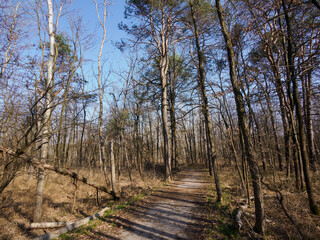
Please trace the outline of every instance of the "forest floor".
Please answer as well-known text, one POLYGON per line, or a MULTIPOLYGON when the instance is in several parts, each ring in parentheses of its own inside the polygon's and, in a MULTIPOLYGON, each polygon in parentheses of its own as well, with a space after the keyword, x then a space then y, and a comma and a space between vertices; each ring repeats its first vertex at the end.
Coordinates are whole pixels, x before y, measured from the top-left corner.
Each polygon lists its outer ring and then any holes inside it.
MULTIPOLYGON (((264 188, 266 216, 266 232, 263 237, 253 232, 254 218, 254 208, 253 200, 241 217, 243 224, 240 231, 235 221, 235 214, 245 199, 245 193, 240 190, 238 177, 236 171, 228 166, 220 167, 220 177, 223 194, 223 203, 217 203, 213 179, 208 175, 207 170, 196 168, 185 168, 176 174, 174 181, 150 191, 142 198, 132 202, 116 205, 100 219, 96 220, 85 226, 70 233, 62 235, 59 239, 111 239, 115 240, 126 239, 132 240, 145 239, 185 239, 264 239, 268 240, 285 239, 320 239, 320 217, 311 214, 308 208, 306 192, 297 191, 293 185, 284 178, 285 173, 273 174, 266 172, 265 181, 271 185, 275 177, 281 183, 277 187, 282 193, 284 198, 283 205, 294 224, 289 220, 278 201, 276 193, 264 188), (302 235, 298 234, 297 227, 302 235)), ((314 174, 314 185, 319 187, 319 174, 314 174)), ((319 205, 319 188, 316 187, 317 201, 319 205)))
MULTIPOLYGON (((69 177, 61 175, 51 171, 47 171, 45 183, 42 222, 54 222, 58 221, 71 222, 75 221, 96 213, 101 209, 115 203, 111 196, 103 192, 99 192, 98 201, 95 189, 87 185, 80 182, 76 183, 77 187, 76 200, 73 207, 73 202, 75 189, 75 183, 73 179, 69 177)), ((0 196, 0 240, 23 240, 32 239, 47 232, 55 231, 53 229, 30 229, 29 227, 33 217, 33 212, 35 204, 36 186, 36 171, 30 172, 28 168, 21 170, 13 181, 8 186, 0 196)), ((132 182, 124 172, 120 178, 121 187, 123 192, 122 197, 125 200, 130 199, 135 196, 143 194, 145 191, 161 184, 162 175, 153 169, 149 170, 145 170, 143 179, 137 171, 132 171, 132 182)), ((106 186, 105 179, 103 173, 99 170, 80 169, 75 171, 80 175, 88 178, 88 181, 100 186, 106 186)))
POLYGON ((154 239, 158 240, 163 239, 203 239, 202 232, 209 221, 201 209, 206 203, 206 199, 208 188, 210 181, 207 171, 200 169, 194 169, 186 168, 177 174, 174 181, 166 184, 160 188, 151 192, 150 194, 134 204, 120 207, 126 208, 125 210, 116 212, 110 216, 105 216, 94 222, 93 225, 77 230, 73 233, 65 234, 59 238, 63 239, 125 239, 131 240, 154 239))
MULTIPOLYGON (((113 201, 111 197, 106 194, 99 194, 99 203, 97 203, 95 189, 79 183, 76 204, 72 212, 73 198, 75 187, 72 179, 51 172, 47 173, 44 202, 43 222, 64 221, 68 222, 78 220, 93 214, 107 206, 111 207, 103 216, 59 237, 60 240, 83 239, 194 239, 261 239, 261 237, 253 233, 252 228, 254 224, 254 211, 253 200, 242 216, 243 227, 239 230, 235 222, 235 213, 245 199, 246 193, 240 190, 238 174, 233 167, 226 165, 219 165, 219 172, 223 197, 222 203, 216 203, 216 197, 213 179, 209 175, 206 169, 198 168, 194 166, 182 168, 175 174, 174 181, 169 183, 160 181, 163 176, 157 169, 146 170, 142 179, 137 172, 133 173, 133 181, 129 181, 126 175, 121 176, 122 197, 121 201, 113 201)), ((298 227, 305 239, 320 239, 320 217, 310 214, 306 192, 297 190, 291 180, 286 179, 284 172, 272 174, 265 172, 264 181, 280 190, 284 197, 283 203, 294 224, 288 219, 280 205, 275 193, 264 187, 266 218, 266 234, 262 237, 267 240, 282 239, 301 239, 297 230, 298 227), (278 185, 272 185, 275 181, 278 185)), ((51 229, 29 229, 28 226, 32 220, 32 212, 34 208, 36 177, 22 171, 16 179, 11 183, 0 197, 0 239, 16 239, 20 240, 31 239, 45 233, 55 231, 51 229)), ((85 170, 78 172, 84 176, 89 176, 90 181, 103 186, 105 181, 100 172, 89 172, 85 170)), ((320 173, 313 173, 313 180, 315 191, 316 201, 320 206, 320 173)), ((251 191, 249 196, 253 196, 251 191)))

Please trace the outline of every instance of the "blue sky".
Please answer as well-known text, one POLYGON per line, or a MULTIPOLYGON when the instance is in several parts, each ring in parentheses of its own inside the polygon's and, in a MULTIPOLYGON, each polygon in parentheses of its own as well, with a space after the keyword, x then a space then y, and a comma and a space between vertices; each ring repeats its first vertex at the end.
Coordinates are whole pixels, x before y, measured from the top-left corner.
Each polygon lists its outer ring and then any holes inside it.
MULTIPOLYGON (((125 0, 113 0, 108 8, 108 16, 106 22, 107 28, 106 41, 104 46, 102 60, 105 61, 104 68, 105 73, 109 72, 109 68, 110 69, 117 71, 121 68, 121 69, 125 70, 127 66, 123 55, 120 50, 115 47, 113 43, 127 37, 126 32, 119 30, 118 25, 124 18, 125 0)), ((87 24, 90 32, 91 32, 97 29, 96 34, 94 39, 96 43, 94 47, 87 52, 86 58, 93 60, 92 64, 85 66, 86 71, 88 75, 91 80, 91 88, 93 89, 97 88, 97 82, 92 74, 92 70, 96 72, 97 70, 96 64, 97 60, 102 37, 102 28, 99 28, 98 20, 96 12, 95 5, 93 0, 75 0, 72 2, 71 9, 79 11, 79 15, 83 17, 83 21, 87 24)), ((108 81, 114 85, 112 86, 117 85, 118 79, 117 74, 111 74, 108 79, 108 81)), ((101 19, 103 16, 102 7, 100 13, 101 19)), ((108 93, 106 92, 105 96, 107 97, 108 93)))
MULTIPOLYGON (((111 45, 111 41, 117 41, 126 36, 124 32, 118 29, 118 25, 124 18, 124 12, 125 0, 113 0, 110 5, 108 9, 107 26, 107 36, 106 49, 110 50, 115 48, 111 45)), ((98 23, 98 21, 94 1, 92 0, 74 0, 72 4, 73 9, 79 10, 80 14, 83 18, 85 22, 87 22, 89 27, 96 28, 98 23)), ((102 7, 100 14, 102 18, 102 7)))

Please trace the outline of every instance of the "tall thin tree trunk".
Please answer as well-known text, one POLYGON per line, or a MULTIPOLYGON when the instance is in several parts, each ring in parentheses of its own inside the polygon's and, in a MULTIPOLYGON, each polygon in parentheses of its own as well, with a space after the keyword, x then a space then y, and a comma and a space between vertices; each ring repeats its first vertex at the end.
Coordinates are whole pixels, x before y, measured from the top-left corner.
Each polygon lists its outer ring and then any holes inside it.
POLYGON ((292 32, 291 19, 287 10, 286 2, 282 0, 282 5, 284 12, 286 22, 287 26, 288 48, 288 66, 290 77, 291 82, 292 80, 293 88, 293 99, 296 111, 296 116, 298 124, 298 129, 299 139, 303 169, 306 187, 308 194, 309 205, 310 209, 313 214, 319 214, 319 209, 315 200, 314 195, 314 191, 309 171, 309 159, 307 151, 306 140, 304 125, 303 120, 303 116, 300 103, 298 90, 298 86, 296 73, 293 52, 293 41, 292 32))
POLYGON ((177 140, 176 139, 176 125, 175 106, 175 102, 176 96, 175 89, 176 75, 175 54, 175 50, 174 48, 173 55, 173 63, 172 72, 170 80, 170 109, 171 135, 171 151, 172 149, 171 158, 171 166, 175 165, 173 166, 176 168, 177 168, 176 149, 177 140))
POLYGON ((116 199, 118 199, 120 198, 120 194, 117 181, 116 170, 115 156, 114 151, 114 145, 113 140, 111 140, 110 145, 110 154, 111 172, 111 181, 113 197, 116 199))
MULTIPOLYGON (((276 127, 276 125, 274 117, 273 109, 271 104, 271 100, 269 92, 262 84, 257 78, 257 83, 259 84, 263 91, 267 102, 267 106, 268 108, 271 121, 272 129, 272 133, 274 138, 276 150, 277 158, 278 158, 279 170, 282 171, 283 169, 282 157, 281 155, 279 143, 276 127)), ((267 84, 266 87, 267 89, 267 84)))
POLYGON ((256 160, 251 136, 247 118, 245 110, 244 102, 242 94, 240 90, 240 84, 236 72, 236 67, 234 51, 230 36, 227 28, 221 5, 220 0, 216 0, 216 7, 219 20, 221 28, 224 38, 227 50, 230 72, 230 77, 232 85, 235 98, 236 106, 238 115, 239 127, 243 136, 245 151, 250 170, 253 185, 255 204, 255 224, 254 229, 259 233, 263 233, 265 226, 265 217, 264 210, 263 193, 261 183, 261 178, 257 161, 256 160))
POLYGON ((253 123, 255 124, 257 131, 257 137, 259 150, 261 158, 261 159, 263 166, 263 170, 266 170, 266 160, 265 151, 263 147, 262 140, 262 132, 261 127, 258 120, 257 121, 256 115, 253 110, 251 106, 250 100, 249 100, 247 96, 247 103, 249 110, 249 118, 253 119, 253 123))
POLYGON ((98 127, 98 138, 99 160, 99 166, 102 171, 105 163, 105 148, 104 143, 102 126, 103 114, 103 92, 101 80, 102 76, 101 61, 102 53, 106 37, 106 27, 107 7, 108 5, 106 0, 103 3, 103 19, 100 18, 98 7, 98 4, 96 0, 94 0, 95 3, 97 16, 101 27, 102 27, 103 31, 103 36, 101 41, 99 53, 98 58, 98 69, 97 78, 98 82, 99 98, 99 106, 98 127))
POLYGON ((149 133, 150 138, 151 154, 152 164, 155 164, 155 160, 154 145, 153 129, 152 126, 152 117, 150 113, 150 111, 148 111, 148 115, 149 129, 150 135, 149 133))
POLYGON ((200 46, 199 35, 197 23, 194 6, 193 4, 193 0, 190 0, 189 4, 192 17, 194 32, 194 37, 196 42, 196 46, 198 61, 198 80, 199 88, 201 95, 202 105, 202 109, 205 121, 205 125, 207 137, 208 145, 208 152, 209 160, 211 164, 215 182, 217 194, 217 202, 220 202, 222 200, 222 196, 220 182, 218 173, 216 165, 216 153, 213 138, 213 132, 210 117, 208 101, 207 95, 205 87, 205 79, 204 58, 203 53, 200 46))
MULTIPOLYGON (((239 164, 239 159, 234 143, 234 136, 233 129, 229 127, 229 124, 228 124, 225 116, 221 108, 222 106, 221 100, 219 100, 220 104, 220 115, 221 115, 226 128, 226 130, 228 137, 228 141, 234 157, 234 160, 236 168, 237 171, 240 179, 240 185, 243 190, 245 189, 244 181, 243 179, 243 175, 241 174, 241 170, 239 164)), ((227 116, 228 117, 229 117, 228 113, 227 116)))
POLYGON ((287 117, 287 113, 285 100, 285 96, 282 83, 281 78, 278 62, 275 61, 274 55, 269 46, 267 49, 268 59, 270 63, 274 77, 276 92, 279 100, 280 106, 281 115, 283 131, 284 138, 285 152, 285 159, 287 167, 287 177, 291 176, 290 175, 290 160, 291 158, 290 137, 287 117))
MULTIPOLYGON (((49 142, 50 126, 52 107, 52 95, 53 88, 52 90, 53 85, 55 53, 55 35, 53 19, 53 7, 52 0, 47 0, 48 12, 48 30, 49 38, 50 44, 49 42, 50 48, 49 59, 47 69, 47 73, 44 104, 43 103, 44 111, 42 123, 43 129, 42 128, 41 154, 40 158, 42 162, 48 161, 49 153, 49 142)), ((43 195, 45 180, 45 174, 43 169, 39 169, 38 176, 36 192, 36 205, 34 211, 33 221, 38 222, 41 220, 42 212, 43 195)))
POLYGON ((312 67, 311 67, 314 63, 312 56, 313 47, 313 43, 311 40, 310 47, 310 55, 311 61, 308 67, 311 68, 306 72, 307 73, 302 75, 302 78, 304 78, 303 88, 305 93, 304 96, 305 101, 304 102, 304 110, 306 129, 306 134, 308 149, 309 158, 311 166, 316 170, 316 150, 314 138, 314 133, 312 115, 311 103, 312 101, 312 67))
MULTIPOLYGON (((288 55, 288 50, 286 42, 286 37, 283 33, 281 37, 281 42, 284 52, 284 60, 286 68, 286 77, 287 77, 285 86, 287 91, 287 96, 288 100, 287 102, 285 97, 283 98, 285 101, 287 109, 288 129, 289 137, 290 135, 292 140, 293 146, 294 144, 292 153, 295 171, 296 183, 296 185, 298 189, 302 189, 303 187, 303 180, 302 172, 300 169, 301 157, 301 153, 298 136, 297 135, 297 131, 296 122, 294 116, 294 102, 292 94, 290 75, 288 55)), ((279 25, 282 32, 284 32, 281 19, 279 16, 278 20, 279 25)), ((277 10, 280 17, 281 14, 280 9, 277 10)), ((285 94, 283 91, 283 96, 285 96, 285 94)))
POLYGON ((170 181, 172 180, 171 163, 170 153, 169 136, 169 131, 168 116, 167 114, 168 110, 168 106, 167 89, 168 91, 167 79, 168 57, 166 51, 162 57, 161 55, 160 64, 160 68, 161 90, 161 111, 162 123, 164 151, 164 158, 166 173, 166 179, 170 181))
POLYGON ((83 150, 84 135, 86 127, 86 110, 85 93, 85 83, 86 83, 83 69, 83 65, 81 62, 80 67, 82 79, 82 99, 83 117, 83 122, 82 127, 80 140, 79 157, 79 163, 80 167, 82 167, 84 155, 83 150))

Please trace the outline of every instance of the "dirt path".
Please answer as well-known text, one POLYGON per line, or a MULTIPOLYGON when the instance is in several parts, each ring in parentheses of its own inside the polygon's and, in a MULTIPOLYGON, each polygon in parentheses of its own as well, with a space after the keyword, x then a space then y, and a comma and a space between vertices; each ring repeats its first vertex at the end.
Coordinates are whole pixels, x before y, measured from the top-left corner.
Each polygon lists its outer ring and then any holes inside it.
POLYGON ((200 235, 202 227, 206 220, 202 218, 200 209, 205 200, 206 186, 209 182, 207 177, 208 173, 203 170, 185 169, 176 176, 174 182, 169 184, 154 192, 149 196, 146 197, 136 205, 124 213, 103 220, 113 226, 110 230, 105 224, 100 225, 94 230, 83 239, 120 239, 131 240, 154 239, 158 240, 163 239, 201 239, 200 235))

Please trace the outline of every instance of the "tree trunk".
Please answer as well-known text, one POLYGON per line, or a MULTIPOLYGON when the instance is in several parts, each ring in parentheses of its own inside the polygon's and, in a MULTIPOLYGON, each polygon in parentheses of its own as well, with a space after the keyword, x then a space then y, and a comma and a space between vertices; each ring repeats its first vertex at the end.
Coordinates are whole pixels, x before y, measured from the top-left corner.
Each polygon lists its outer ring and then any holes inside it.
MULTIPOLYGON (((83 146, 84 134, 86 126, 86 105, 83 101, 83 112, 84 110, 83 117, 83 122, 82 126, 80 142, 79 157, 79 164, 81 168, 82 166, 84 157, 83 150, 83 146)), ((84 94, 84 91, 83 92, 84 94)))
MULTIPOLYGON (((303 107, 304 105, 304 113, 306 129, 306 137, 308 149, 308 153, 310 164, 315 171, 316 169, 316 150, 314 138, 314 134, 313 125, 311 105, 312 99, 312 69, 313 61, 312 56, 313 44, 311 40, 310 47, 310 57, 311 61, 309 65, 303 67, 302 71, 307 73, 301 75, 303 91, 304 102, 303 107), (311 68, 307 71, 306 68, 311 68)), ((303 57, 302 61, 305 62, 305 60, 303 57)))
MULTIPOLYGON (((266 99, 270 117, 271 121, 272 129, 272 134, 274 137, 275 144, 276 150, 276 154, 278 159, 279 169, 281 171, 283 171, 283 167, 282 158, 280 150, 279 142, 276 127, 276 123, 274 117, 273 109, 271 104, 271 100, 269 92, 262 84, 257 78, 257 82, 262 89, 266 99)), ((267 88, 268 88, 267 84, 266 87, 267 88)))
MULTIPOLYGON (((47 69, 47 73, 44 104, 44 112, 42 122, 43 129, 42 130, 41 151, 40 155, 41 162, 46 162, 49 156, 49 142, 50 126, 52 107, 52 96, 51 96, 53 84, 55 57, 55 35, 53 19, 53 7, 52 0, 47 0, 48 12, 48 27, 49 33, 48 31, 50 42, 50 52, 48 64, 47 69)), ((43 193, 45 181, 45 174, 43 170, 39 168, 38 176, 36 192, 36 205, 34 211, 33 221, 38 223, 41 219, 42 211, 43 193)))
POLYGON ((198 80, 199 88, 201 95, 202 105, 202 109, 205 121, 205 125, 207 137, 208 145, 208 153, 209 161, 211 162, 212 170, 214 176, 217 194, 217 202, 221 202, 222 198, 220 183, 219 177, 216 165, 216 153, 214 145, 213 136, 213 132, 210 117, 208 101, 205 86, 205 79, 204 58, 203 53, 200 47, 199 35, 197 23, 194 9, 193 0, 190 0, 190 9, 192 17, 194 32, 194 37, 196 42, 196 46, 198 61, 198 80))
POLYGON ((298 89, 297 77, 295 71, 295 67, 293 51, 293 42, 292 31, 291 20, 289 16, 285 2, 282 0, 282 5, 284 12, 286 22, 287 26, 288 48, 288 68, 290 76, 290 80, 292 81, 293 87, 293 99, 296 111, 296 116, 298 124, 298 129, 299 139, 303 169, 306 187, 308 193, 309 205, 310 209, 313 214, 319 214, 319 209, 316 203, 314 196, 314 192, 312 183, 309 171, 309 159, 307 151, 305 131, 303 121, 303 116, 300 103, 298 89))
POLYGON ((155 163, 155 159, 154 144, 153 130, 152 123, 152 117, 150 113, 150 111, 148 111, 148 117, 149 127, 150 135, 149 133, 150 138, 151 154, 152 164, 154 165, 155 163))
POLYGON ((176 137, 176 125, 175 106, 175 101, 176 97, 175 88, 176 77, 175 55, 175 51, 174 49, 173 58, 173 67, 171 76, 170 81, 170 112, 171 132, 171 151, 172 149, 171 158, 171 166, 175 165, 173 166, 177 169, 177 165, 176 152, 177 154, 176 147, 177 142, 176 137))
POLYGON ((160 68, 161 90, 161 104, 162 126, 163 134, 164 154, 164 159, 165 167, 166 179, 170 181, 172 180, 171 163, 170 153, 169 138, 169 128, 167 112, 168 112, 168 105, 167 92, 168 88, 167 83, 167 77, 168 59, 167 52, 165 51, 163 56, 161 56, 160 63, 160 68))
POLYGON ((265 219, 264 208, 263 195, 261 183, 261 178, 259 169, 258 164, 255 158, 251 135, 245 110, 244 102, 242 94, 240 90, 240 84, 236 72, 236 68, 234 51, 230 36, 226 24, 221 5, 220 0, 216 0, 216 7, 218 15, 221 28, 224 38, 227 50, 230 72, 230 77, 232 85, 235 98, 236 106, 238 115, 239 127, 241 131, 244 141, 245 152, 249 166, 252 179, 254 193, 255 205, 255 224, 254 229, 259 233, 263 233, 265 226, 265 219))
POLYGON ((102 171, 105 165, 105 148, 104 143, 102 126, 103 114, 103 90, 101 80, 102 77, 101 60, 102 53, 106 37, 106 26, 107 8, 108 4, 106 0, 103 3, 103 19, 101 19, 99 13, 98 8, 98 4, 96 0, 94 0, 95 3, 97 16, 100 24, 103 30, 103 34, 101 42, 100 47, 98 58, 98 72, 97 76, 99 95, 99 106, 98 127, 98 138, 99 160, 99 166, 102 171))
MULTIPOLYGON (((228 124, 225 116, 221 108, 222 108, 222 104, 220 99, 219 98, 220 106, 220 115, 221 115, 226 128, 228 139, 229 144, 233 155, 236 168, 237 171, 240 179, 240 183, 241 189, 245 190, 245 187, 243 178, 239 164, 239 159, 234 143, 234 136, 233 129, 229 127, 229 124, 228 124)), ((228 117, 229 117, 228 113, 227 116, 228 117)))
POLYGON ((290 138, 290 131, 288 125, 287 113, 285 99, 285 94, 283 88, 278 62, 275 61, 274 55, 269 46, 268 46, 267 50, 268 58, 269 61, 271 66, 274 77, 276 92, 279 100, 280 106, 281 115, 283 131, 285 148, 285 159, 287 167, 287 177, 291 176, 290 175, 290 161, 291 157, 290 138))
POLYGON ((118 186, 116 172, 116 166, 114 152, 114 144, 112 140, 110 143, 110 153, 111 171, 111 182, 113 195, 115 199, 119 199, 120 197, 120 192, 118 186))

